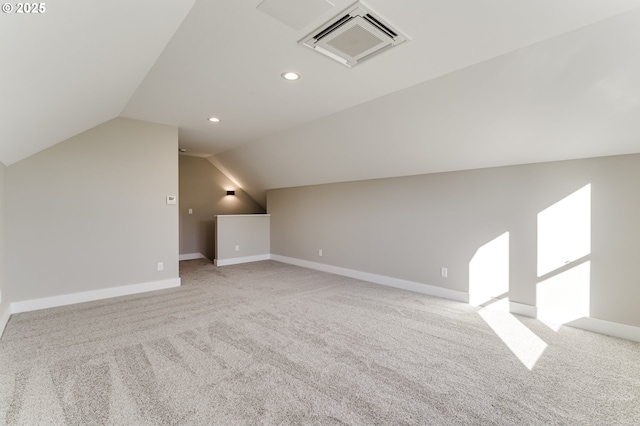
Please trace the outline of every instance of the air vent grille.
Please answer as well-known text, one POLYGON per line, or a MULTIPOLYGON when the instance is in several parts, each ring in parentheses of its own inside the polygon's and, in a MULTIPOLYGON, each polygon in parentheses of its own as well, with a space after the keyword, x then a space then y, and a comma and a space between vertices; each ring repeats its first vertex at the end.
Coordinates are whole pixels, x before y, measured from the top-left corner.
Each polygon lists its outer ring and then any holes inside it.
POLYGON ((367 14, 364 18, 368 20, 370 22, 375 25, 380 29, 387 33, 390 37, 397 37, 398 35, 383 24, 370 14, 367 14))
POLYGON ((352 16, 346 15, 336 22, 313 37, 316 41, 321 39, 328 34, 339 28, 339 27, 353 18, 352 16))
POLYGON ((302 39, 298 42, 347 66, 352 67, 407 40, 408 39, 361 3, 356 3, 302 39))
POLYGON ((355 57, 373 48, 385 43, 385 40, 370 32, 361 25, 356 24, 331 40, 327 44, 338 50, 346 53, 350 56, 355 57))

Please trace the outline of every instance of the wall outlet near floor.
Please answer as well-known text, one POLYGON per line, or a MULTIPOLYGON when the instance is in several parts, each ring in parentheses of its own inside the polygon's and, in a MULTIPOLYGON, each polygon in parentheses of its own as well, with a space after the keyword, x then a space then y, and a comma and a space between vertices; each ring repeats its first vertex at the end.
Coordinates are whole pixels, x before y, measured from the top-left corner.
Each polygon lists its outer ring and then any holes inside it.
POLYGON ((318 254, 321 258, 323 255, 323 250, 321 249, 318 250, 318 254))
POLYGON ((235 251, 240 251, 240 246, 238 245, 235 246, 235 251))
POLYGON ((163 271, 164 267, 163 262, 158 262, 157 265, 157 270, 159 271, 163 271))
POLYGON ((448 276, 448 268, 444 267, 441 267, 441 277, 447 278, 448 276))

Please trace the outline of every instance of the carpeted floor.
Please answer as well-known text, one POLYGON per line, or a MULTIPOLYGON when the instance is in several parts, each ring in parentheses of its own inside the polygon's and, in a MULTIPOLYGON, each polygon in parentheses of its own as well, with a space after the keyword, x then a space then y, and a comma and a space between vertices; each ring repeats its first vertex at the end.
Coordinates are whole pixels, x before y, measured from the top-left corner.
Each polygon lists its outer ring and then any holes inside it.
MULTIPOLYGON (((557 332, 536 320, 502 313, 491 314, 493 323, 501 314, 544 342, 542 354, 525 364, 504 342, 475 307, 271 261, 217 268, 206 260, 181 262, 182 288, 15 315, 11 319, 0 344, 0 424, 150 425, 339 424, 435 424, 505 424, 509 425, 560 424, 593 425, 640 424, 640 344, 565 327, 557 332)), ((525 341, 516 352, 528 349, 525 341)))

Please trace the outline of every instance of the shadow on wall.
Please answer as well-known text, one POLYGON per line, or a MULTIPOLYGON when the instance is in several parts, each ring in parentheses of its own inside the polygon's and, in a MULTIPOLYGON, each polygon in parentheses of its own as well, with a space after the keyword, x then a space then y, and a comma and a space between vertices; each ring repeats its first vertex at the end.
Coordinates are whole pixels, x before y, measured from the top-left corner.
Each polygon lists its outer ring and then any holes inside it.
POLYGON ((640 176, 640 154, 439 173, 424 175, 270 190, 267 195, 271 222, 271 253, 277 255, 466 293, 474 304, 481 306, 503 300, 513 311, 554 323, 613 332, 631 337, 639 335, 640 315, 637 305, 640 295, 637 278, 640 274, 640 192, 636 189, 640 176), (612 323, 632 328, 615 327, 612 323))
POLYGON ((215 258, 215 219, 210 221, 201 221, 199 224, 200 228, 199 235, 205 236, 206 243, 202 253, 206 258, 211 260, 215 258))
POLYGON ((180 248, 180 255, 202 255, 211 260, 215 258, 215 229, 214 216, 219 215, 265 213, 265 209, 254 201, 251 197, 239 188, 209 161, 204 158, 180 155, 179 160, 180 248), (229 190, 235 191, 235 195, 226 195, 229 190))
MULTIPOLYGON (((535 305, 536 317, 558 332, 560 325, 581 318, 589 317, 591 233, 591 183, 581 188, 537 214, 537 276, 535 305)), ((524 365, 531 370, 542 356, 547 345, 542 339, 510 313, 509 294, 509 271, 510 265, 509 232, 505 232, 478 249, 469 264, 469 292, 470 304, 483 307, 477 312, 524 365)))
MULTIPOLYGON (((227 185, 219 187, 219 189, 215 195, 217 199, 216 211, 225 212, 220 214, 245 214, 248 206, 254 206, 255 202, 246 192, 234 185, 227 185), (228 194, 231 190, 234 194, 228 194), (243 213, 235 213, 240 211, 243 213)), ((264 213, 264 209, 262 209, 261 213, 264 213)))

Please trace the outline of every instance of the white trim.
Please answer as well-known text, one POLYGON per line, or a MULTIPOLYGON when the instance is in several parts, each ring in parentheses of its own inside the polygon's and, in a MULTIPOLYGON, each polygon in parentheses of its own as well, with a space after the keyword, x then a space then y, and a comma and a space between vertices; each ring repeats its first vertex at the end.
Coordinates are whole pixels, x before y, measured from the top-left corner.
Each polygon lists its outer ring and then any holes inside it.
MULTIPOLYGON (((343 268, 279 255, 259 255, 221 260, 214 260, 215 266, 221 266, 272 259, 276 261, 358 279, 370 282, 461 302, 468 303, 468 294, 463 292, 420 283, 343 268)), ((11 303, 0 316, 0 336, 1 336, 12 314, 122 296, 176 287, 180 287, 180 278, 166 280, 63 295, 11 303)), ((564 325, 589 331, 640 342, 640 327, 623 324, 589 317, 585 317, 564 324, 564 325)), ((509 309, 511 313, 537 318, 537 308, 531 305, 509 301, 509 309)))
MULTIPOLYGON (((608 321, 590 317, 584 317, 559 325, 572 327, 584 330, 639 342, 640 342, 640 327, 608 321)), ((538 308, 530 305, 516 302, 510 302, 510 312, 516 314, 534 318, 538 318, 538 308)))
POLYGON ((188 254, 180 254, 179 257, 179 261, 189 260, 202 259, 206 259, 206 257, 201 253, 190 253, 188 254))
POLYGON ((10 307, 11 314, 19 313, 73 304, 104 299, 128 295, 170 288, 176 287, 180 287, 180 278, 173 278, 173 279, 122 286, 56 296, 49 297, 18 302, 13 302, 10 307))
POLYGON ((565 325, 589 331, 640 342, 640 327, 633 326, 599 319, 590 317, 585 317, 570 322, 565 325))
MULTIPOLYGON (((271 259, 276 261, 358 279, 374 283, 403 289, 429 295, 467 303, 469 299, 468 293, 420 283, 333 266, 295 258, 272 254, 271 259)), ((589 317, 585 317, 567 323, 563 325, 598 333, 640 342, 640 327, 633 326, 589 317)), ((535 306, 509 301, 509 312, 537 319, 538 310, 535 306)))
POLYGON ((3 334, 11 315, 11 307, 12 306, 8 305, 5 310, 0 317, 0 338, 1 338, 3 334))
POLYGON ((537 318, 537 307, 517 302, 510 301, 509 305, 509 309, 510 313, 512 313, 533 318, 537 318))
POLYGON ((227 217, 269 217, 272 215, 268 214, 238 214, 236 215, 214 215, 214 218, 227 217))
POLYGON ((272 254, 271 259, 285 263, 336 274, 387 286, 403 289, 433 296, 468 303, 469 297, 467 293, 426 284, 375 274, 324 264, 272 254))
POLYGON ((509 302, 508 298, 492 298, 487 301, 483 303, 476 305, 469 303, 471 306, 476 307, 480 309, 486 309, 497 310, 503 312, 510 312, 509 302))
POLYGON ((222 266, 246 263, 258 261, 262 261, 271 259, 271 255, 267 254, 258 255, 242 257, 225 259, 214 259, 214 266, 222 266))

